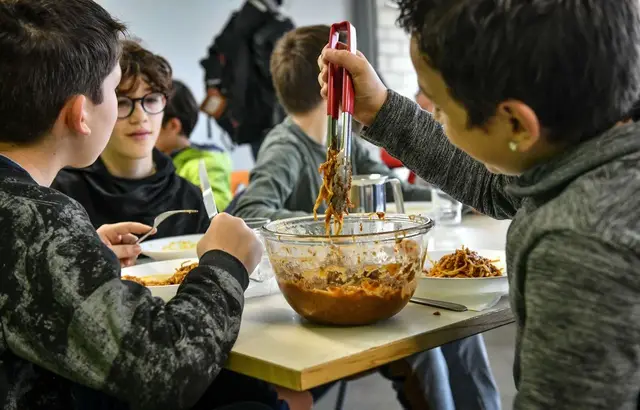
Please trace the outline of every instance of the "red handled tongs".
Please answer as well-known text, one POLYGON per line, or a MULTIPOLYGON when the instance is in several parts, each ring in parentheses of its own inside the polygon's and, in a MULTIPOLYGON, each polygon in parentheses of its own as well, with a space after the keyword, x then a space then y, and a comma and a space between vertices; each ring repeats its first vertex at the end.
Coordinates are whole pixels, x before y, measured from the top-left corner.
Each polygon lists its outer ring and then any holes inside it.
MULTIPOLYGON (((328 148, 328 158, 337 153, 336 162, 336 170, 331 183, 331 189, 332 195, 330 201, 336 214, 342 215, 348 212, 352 172, 351 164, 352 126, 352 119, 355 101, 355 93, 352 79, 347 70, 329 63, 328 68, 328 96, 327 100, 328 128, 327 140, 328 148)), ((338 49, 345 49, 356 55, 357 46, 356 39, 356 29, 347 21, 331 25, 329 44, 329 48, 338 49), (340 33, 344 34, 345 43, 340 41, 340 33)))

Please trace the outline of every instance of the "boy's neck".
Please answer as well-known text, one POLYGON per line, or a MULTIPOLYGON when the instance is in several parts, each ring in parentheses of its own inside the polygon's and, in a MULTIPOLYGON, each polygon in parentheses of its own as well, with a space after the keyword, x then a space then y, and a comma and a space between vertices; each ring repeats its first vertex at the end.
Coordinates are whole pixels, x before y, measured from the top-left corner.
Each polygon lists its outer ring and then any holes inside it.
POLYGON ((189 139, 185 136, 180 135, 176 140, 176 145, 172 148, 171 152, 166 152, 165 154, 169 155, 173 153, 174 152, 182 150, 191 146, 191 143, 189 139))
POLYGON ((152 175, 156 172, 156 168, 153 159, 152 155, 143 158, 135 159, 126 158, 119 154, 105 151, 100 156, 108 172, 113 176, 120 178, 131 179, 135 180, 144 178, 152 175))
POLYGON ((21 147, 10 144, 0 144, 0 155, 4 156, 16 163, 26 171, 39 185, 49 187, 66 162, 56 150, 53 146, 46 146, 42 145, 38 146, 21 147))
POLYGON ((320 106, 313 110, 304 114, 299 114, 291 115, 291 120, 302 129, 303 132, 309 136, 312 140, 321 145, 326 145, 327 123, 326 106, 320 106))

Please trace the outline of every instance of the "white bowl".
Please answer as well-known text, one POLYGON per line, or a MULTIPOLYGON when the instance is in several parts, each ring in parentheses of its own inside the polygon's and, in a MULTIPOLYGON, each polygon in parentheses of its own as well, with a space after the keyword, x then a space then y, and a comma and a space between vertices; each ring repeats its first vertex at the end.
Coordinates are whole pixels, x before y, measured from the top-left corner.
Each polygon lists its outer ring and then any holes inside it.
POLYGON ((142 253, 151 258, 158 261, 164 261, 178 259, 193 258, 197 258, 196 246, 198 242, 203 236, 203 234, 195 234, 193 235, 187 235, 148 240, 141 243, 142 253), (175 250, 168 249, 168 247, 180 241, 183 241, 192 243, 193 247, 189 249, 175 250))
MULTIPOLYGON (((404 202, 405 214, 412 215, 418 215, 429 216, 433 209, 432 202, 424 201, 417 201, 413 202, 404 202)), ((393 213, 397 213, 395 203, 393 202, 387 202, 386 205, 386 212, 391 214, 393 213)))
MULTIPOLYGON (((170 260, 158 262, 147 263, 124 268, 121 271, 121 276, 126 276, 142 277, 158 275, 172 275, 182 264, 198 262, 198 259, 177 259, 173 260, 170 260)), ((176 293, 179 285, 168 285, 164 286, 148 286, 153 296, 158 297, 166 301, 170 300, 176 293)))
MULTIPOLYGON (((155 262, 147 263, 121 269, 121 277, 125 275, 139 277, 158 275, 172 275, 182 264, 198 262, 198 259, 179 259, 155 262)), ((275 277, 271 277, 263 282, 250 281, 249 285, 244 294, 245 299, 269 295, 274 294, 279 292, 279 288, 275 277)), ((161 298, 166 302, 173 298, 176 295, 179 285, 168 285, 164 286, 149 286, 148 288, 151 292, 153 296, 161 298)))
MULTIPOLYGON (((477 278, 445 278, 421 276, 418 281, 418 285, 414 296, 439 300, 444 300, 449 297, 494 294, 502 295, 508 293, 509 287, 506 269, 506 257, 504 251, 490 250, 476 250, 479 255, 490 259, 499 261, 494 263, 495 266, 503 269, 504 275, 495 277, 477 278)), ((430 260, 436 262, 445 255, 450 254, 455 252, 455 250, 446 250, 442 251, 429 251, 427 260, 424 268, 429 269, 432 265, 430 260)))

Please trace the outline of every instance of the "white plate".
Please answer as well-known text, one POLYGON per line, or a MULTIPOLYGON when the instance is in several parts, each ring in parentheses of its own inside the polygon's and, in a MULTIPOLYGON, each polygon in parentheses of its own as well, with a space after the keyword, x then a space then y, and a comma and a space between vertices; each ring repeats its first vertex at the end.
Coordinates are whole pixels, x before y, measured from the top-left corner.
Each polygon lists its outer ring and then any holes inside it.
MULTIPOLYGON (((427 202, 417 202, 405 202, 405 214, 412 215, 421 215, 428 216, 432 210, 432 203, 427 201, 427 202)), ((395 203, 389 201, 386 205, 386 213, 396 213, 396 208, 395 203)))
MULTIPOLYGON (((195 259, 179 259, 166 261, 147 263, 124 268, 121 271, 121 276, 126 276, 143 277, 157 275, 171 275, 184 263, 193 263, 199 261, 195 259)), ((179 285, 169 285, 165 286, 153 286, 147 287, 150 289, 153 296, 158 297, 166 301, 170 300, 176 293, 179 285)))
MULTIPOLYGON (((490 259, 499 261, 494 263, 496 267, 503 268, 504 276, 481 278, 440 278, 421 276, 418 281, 418 286, 415 293, 415 296, 440 300, 445 300, 449 297, 497 294, 502 295, 508 293, 509 286, 506 269, 505 252, 493 250, 476 250, 479 255, 490 259)), ((442 251, 429 251, 425 268, 429 269, 432 265, 429 258, 435 262, 445 255, 450 254, 455 252, 455 250, 446 250, 442 251)))
MULTIPOLYGON (((156 275, 171 275, 184 263, 189 263, 198 262, 198 259, 176 259, 172 260, 154 262, 123 268, 121 272, 121 276, 129 276, 142 277, 156 275)), ((248 288, 245 291, 245 298, 249 298, 263 296, 277 293, 279 290, 276 279, 277 278, 273 277, 263 282, 250 281, 248 288)), ((166 302, 175 296, 179 285, 169 285, 165 286, 150 286, 149 288, 153 296, 161 298, 166 302)))
POLYGON ((148 240, 141 243, 142 253, 147 256, 155 260, 160 261, 189 258, 197 258, 196 246, 198 242, 203 236, 203 234, 196 234, 192 235, 187 235, 148 240), (173 243, 179 242, 182 241, 193 243, 192 249, 176 250, 172 250, 166 249, 173 243))

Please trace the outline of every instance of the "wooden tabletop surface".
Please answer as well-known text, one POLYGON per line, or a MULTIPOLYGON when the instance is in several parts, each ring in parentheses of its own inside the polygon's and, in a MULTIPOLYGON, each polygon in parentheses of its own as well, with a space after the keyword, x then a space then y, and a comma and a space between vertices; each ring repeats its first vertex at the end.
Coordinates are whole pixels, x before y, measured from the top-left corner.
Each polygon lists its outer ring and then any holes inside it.
POLYGON ((411 303, 392 319, 370 326, 342 328, 314 325, 302 320, 289 306, 281 294, 247 300, 239 338, 231 353, 227 366, 231 370, 295 390, 304 390, 373 369, 390 362, 465 337, 493 329, 512 322, 513 318, 506 297, 490 310, 479 312, 452 312, 411 303))

